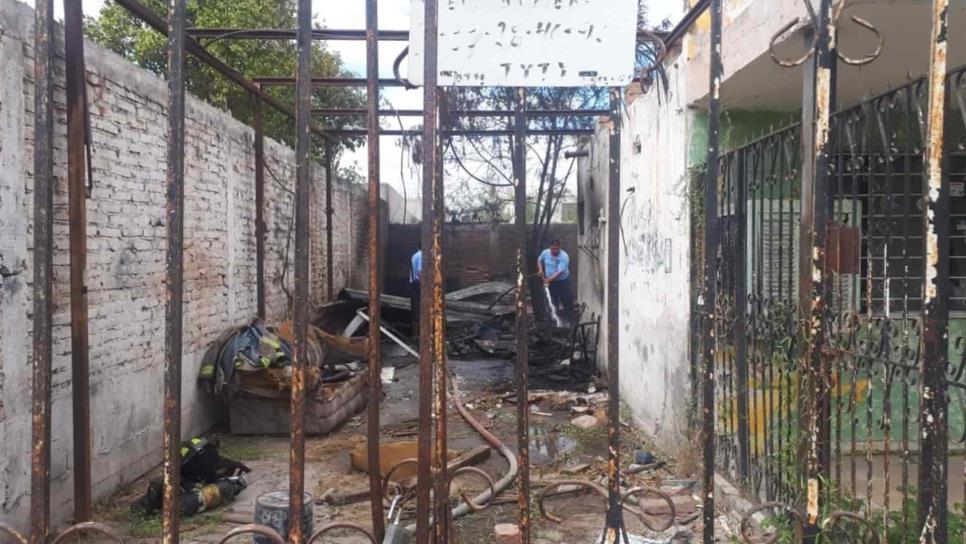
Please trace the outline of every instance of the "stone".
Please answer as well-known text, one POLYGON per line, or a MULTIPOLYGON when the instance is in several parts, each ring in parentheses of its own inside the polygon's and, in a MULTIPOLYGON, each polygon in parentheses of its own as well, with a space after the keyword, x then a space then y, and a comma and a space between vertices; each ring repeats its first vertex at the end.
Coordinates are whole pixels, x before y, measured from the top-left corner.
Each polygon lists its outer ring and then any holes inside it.
POLYGON ((581 429, 586 430, 596 427, 599 423, 597 418, 592 415, 582 415, 571 420, 571 424, 581 429))
POLYGON ((516 524, 497 524, 494 528, 494 533, 497 544, 522 544, 521 536, 519 528, 516 524))

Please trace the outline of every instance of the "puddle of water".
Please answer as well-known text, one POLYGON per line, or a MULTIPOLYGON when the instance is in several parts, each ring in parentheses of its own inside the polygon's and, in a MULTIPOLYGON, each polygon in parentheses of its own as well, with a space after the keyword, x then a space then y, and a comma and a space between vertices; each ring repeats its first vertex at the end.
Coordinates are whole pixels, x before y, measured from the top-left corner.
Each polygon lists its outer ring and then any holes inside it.
POLYGON ((530 460, 532 464, 552 464, 559 461, 562 457, 574 451, 577 445, 576 439, 558 432, 555 432, 541 426, 530 426, 530 460))

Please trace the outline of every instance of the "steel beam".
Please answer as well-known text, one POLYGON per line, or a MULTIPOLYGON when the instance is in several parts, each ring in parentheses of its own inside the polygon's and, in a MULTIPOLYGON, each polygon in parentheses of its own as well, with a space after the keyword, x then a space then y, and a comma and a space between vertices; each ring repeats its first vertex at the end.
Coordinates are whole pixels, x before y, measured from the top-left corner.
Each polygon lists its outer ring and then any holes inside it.
POLYGON ((516 348, 517 386, 517 463, 519 468, 518 481, 518 521, 522 544, 529 544, 531 539, 530 513, 529 440, 528 364, 529 335, 529 319, 526 302, 527 298, 528 260, 527 244, 528 236, 527 221, 526 118, 526 88, 518 88, 513 91, 514 119, 513 154, 513 166, 515 182, 514 211, 517 263, 516 304, 516 348))
POLYGON ((717 339, 715 334, 718 266, 717 259, 720 236, 717 211, 720 150, 719 122, 720 118, 720 91, 723 71, 721 55, 722 33, 722 0, 711 0, 711 33, 709 86, 708 143, 707 169, 705 178, 704 209, 705 215, 704 290, 702 304, 703 347, 701 391, 702 399, 703 497, 703 542, 709 544, 715 541, 715 426, 715 364, 717 339))
POLYGON ((950 292, 949 269, 950 245, 950 196, 948 178, 943 171, 944 149, 944 119, 946 104, 946 76, 948 41, 948 0, 932 0, 932 26, 928 80, 928 110, 925 161, 926 169, 924 193, 925 279, 923 305, 923 346, 920 418, 922 427, 918 490, 920 544, 946 543, 948 539, 948 420, 947 413, 949 400, 947 378, 949 299, 950 292))
POLYGON ((54 180, 53 175, 53 89, 53 0, 37 0, 35 13, 34 120, 33 282, 32 291, 33 302, 32 373, 32 445, 31 449, 30 544, 46 544, 50 533, 50 484, 51 394, 52 351, 53 213, 54 180))
MULTIPOLYGON (((367 451, 369 467, 380 467, 380 403, 382 394, 381 387, 381 310, 380 297, 382 288, 380 264, 380 212, 381 206, 380 183, 379 91, 378 78, 378 9, 377 0, 366 0, 367 116, 368 200, 368 261, 369 311, 371 318, 368 323, 368 340, 369 394, 367 418, 367 451)), ((370 499, 373 533, 380 542, 384 535, 382 475, 380 470, 369 470, 370 499)))
POLYGON ((309 311, 309 242, 311 166, 309 152, 311 141, 309 130, 312 88, 310 79, 313 42, 311 33, 312 27, 312 0, 299 0, 297 5, 298 37, 297 41, 298 53, 296 96, 296 167, 295 216, 294 301, 295 351, 291 387, 289 501, 289 543, 301 544, 307 536, 303 534, 303 515, 305 479, 305 419, 308 315, 309 311))
POLYGON ((166 210, 167 239, 166 262, 165 358, 164 379, 163 483, 162 544, 178 544, 181 503, 180 477, 181 403, 183 326, 184 178, 185 118, 185 52, 186 0, 171 0, 169 7, 167 42, 168 97, 167 161, 166 182, 167 191, 166 210))
POLYGON ((87 288, 85 283, 87 248, 86 187, 87 134, 86 75, 84 53, 82 1, 68 1, 64 5, 66 98, 67 102, 67 144, 69 209, 70 267, 71 349, 72 368, 71 385, 73 405, 74 522, 92 521, 90 403, 90 379, 87 288))

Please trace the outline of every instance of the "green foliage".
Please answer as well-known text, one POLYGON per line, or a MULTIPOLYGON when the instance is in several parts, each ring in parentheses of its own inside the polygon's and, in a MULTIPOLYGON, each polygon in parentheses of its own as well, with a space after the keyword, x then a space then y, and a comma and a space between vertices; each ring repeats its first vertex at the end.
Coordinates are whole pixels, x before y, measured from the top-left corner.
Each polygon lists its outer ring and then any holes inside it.
MULTIPOLYGON (((116 4, 106 3, 97 17, 87 18, 84 31, 89 38, 162 78, 166 69, 165 53, 166 39, 116 4)), ((295 0, 187 0, 188 27, 229 28, 296 28, 295 0)), ((295 75, 297 63, 296 50, 293 42, 223 39, 203 44, 209 52, 242 74, 249 77, 266 76, 291 77, 295 75)), ((232 113, 237 118, 250 125, 254 115, 254 101, 248 93, 189 54, 186 70, 186 85, 190 93, 232 113)), ((324 88, 315 90, 313 98, 315 106, 336 107, 361 107, 363 100, 358 90, 343 88, 324 88)), ((348 76, 341 58, 318 42, 314 43, 312 74, 318 76, 348 76)), ((269 137, 291 144, 294 140, 294 124, 288 117, 266 106, 264 120, 266 133, 269 137)), ((268 91, 286 103, 294 105, 294 87, 271 87, 268 91)), ((166 12, 165 0, 144 0, 145 5, 162 17, 166 12)), ((347 119, 334 119, 326 126, 339 128, 347 123, 347 119)))

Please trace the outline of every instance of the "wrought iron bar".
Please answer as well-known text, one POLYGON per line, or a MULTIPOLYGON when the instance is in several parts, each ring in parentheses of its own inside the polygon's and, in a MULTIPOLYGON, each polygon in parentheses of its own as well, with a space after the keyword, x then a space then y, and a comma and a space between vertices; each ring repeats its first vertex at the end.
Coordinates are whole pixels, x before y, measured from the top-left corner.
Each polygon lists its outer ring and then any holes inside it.
POLYGON ((264 143, 263 100, 259 95, 253 96, 254 104, 254 157, 255 179, 255 206, 256 266, 256 294, 257 314, 260 319, 266 319, 266 299, 265 260, 266 252, 265 245, 267 230, 265 218, 265 166, 264 143))
POLYGON ((715 484, 714 480, 715 462, 715 362, 717 341, 714 329, 716 303, 717 259, 719 239, 717 211, 720 139, 719 135, 720 93, 721 80, 723 73, 721 61, 722 26, 722 0, 710 0, 711 32, 709 87, 710 99, 708 117, 708 153, 705 184, 705 233, 703 313, 703 340, 702 383, 703 412, 702 423, 703 469, 702 489, 703 497, 703 539, 706 544, 714 543, 715 527, 715 484))
POLYGON ((528 379, 529 317, 526 303, 528 288, 528 253, 527 248, 528 232, 527 228, 526 159, 526 125, 525 121, 527 92, 525 88, 515 88, 513 92, 514 115, 513 164, 515 187, 514 213, 517 261, 516 304, 516 344, 517 390, 517 459, 519 468, 518 481, 518 521, 520 532, 521 544, 529 544, 531 539, 530 511, 529 444, 529 408, 528 379))
MULTIPOLYGON (((466 136, 513 136, 513 129, 487 129, 475 130, 447 129, 439 128, 441 137, 466 136)), ((593 128, 561 128, 552 129, 528 129, 527 134, 534 136, 567 135, 575 136, 591 135, 595 132, 593 128)), ((331 138, 356 138, 368 136, 367 129, 356 128, 358 129, 331 129, 326 132, 331 138)), ((379 136, 417 136, 423 133, 418 129, 380 129, 379 136)))
MULTIPOLYGON (((266 104, 294 120, 296 116, 294 108, 269 93, 265 92, 260 86, 204 49, 196 40, 185 37, 185 46, 187 51, 217 72, 249 93, 260 96, 266 104)), ((164 19, 156 14, 149 8, 137 0, 115 0, 115 2, 146 25, 170 39, 168 27, 164 19)), ((330 139, 323 129, 316 124, 310 123, 311 131, 326 139, 330 139)))
MULTIPOLYGON (((540 109, 524 111, 524 118, 559 117, 582 117, 605 116, 609 115, 609 110, 599 109, 540 109)), ((514 117, 517 113, 513 110, 455 109, 449 113, 454 117, 514 117)), ((362 108, 315 108, 312 115, 339 117, 353 116, 362 118, 368 114, 367 110, 362 108)), ((423 117, 423 111, 418 109, 379 109, 379 115, 386 116, 413 117, 423 117)))
POLYGON ((87 248, 86 187, 88 137, 87 124, 87 106, 85 98, 86 74, 84 59, 83 17, 81 1, 64 3, 65 67, 67 110, 67 135, 70 253, 71 358, 72 362, 71 385, 73 405, 73 440, 74 522, 86 522, 92 520, 92 504, 90 408, 90 372, 87 289, 85 282, 87 248))
POLYGON ((438 279, 437 270, 436 223, 441 222, 443 211, 436 208, 435 191, 437 169, 438 125, 437 62, 438 0, 425 0, 425 31, 423 129, 423 149, 432 151, 425 153, 423 164, 422 217, 421 234, 422 260, 420 316, 420 355, 418 415, 419 419, 417 481, 421 483, 417 489, 416 544, 430 544, 431 533, 430 518, 433 507, 430 500, 431 483, 434 476, 433 465, 433 438, 432 431, 434 411, 433 397, 435 369, 441 363, 435 357, 435 339, 436 329, 433 322, 437 318, 433 304, 435 283, 438 279))
POLYGON ((167 42, 168 96, 167 169, 166 178, 167 192, 166 213, 167 235, 166 279, 167 301, 165 315, 165 356, 164 383, 163 484, 162 543, 177 544, 179 540, 181 497, 180 481, 181 401, 183 332, 183 304, 184 286, 183 267, 184 235, 184 179, 185 119, 185 50, 186 0, 172 0, 169 5, 167 42))
POLYGON ((296 121, 296 154, 294 292, 294 311, 295 343, 291 389, 290 423, 291 429, 289 480, 289 543, 300 544, 305 540, 303 515, 305 477, 305 413, 308 346, 307 342, 309 303, 309 226, 310 220, 309 197, 311 189, 310 135, 311 95, 312 90, 310 78, 313 43, 311 34, 312 26, 312 0, 299 0, 297 6, 298 37, 297 42, 298 57, 295 113, 296 121))
POLYGON ((32 410, 31 487, 30 506, 30 544, 46 544, 50 531, 51 379, 52 354, 53 212, 54 179, 53 174, 53 89, 53 0, 39 0, 36 4, 35 18, 34 67, 34 142, 33 265, 32 410))
POLYGON ((620 213, 621 189, 621 113, 623 88, 611 88, 610 93, 610 119, 608 184, 607 203, 607 276, 606 307, 608 323, 607 334, 608 418, 608 454, 607 477, 608 505, 604 543, 617 544, 623 525, 623 518, 620 473, 620 369, 619 365, 620 351, 619 337, 620 307, 620 275, 621 234, 620 213))
POLYGON ((325 198, 326 230, 326 284, 327 300, 330 301, 334 300, 334 249, 333 206, 332 197, 334 178, 335 174, 333 168, 334 152, 332 144, 327 141, 324 145, 325 198))
POLYGON ((380 403, 382 394, 381 385, 381 300, 382 283, 380 264, 381 209, 379 119, 378 54, 378 0, 366 0, 367 115, 368 230, 368 254, 369 311, 370 315, 368 337, 369 393, 367 417, 367 448, 368 466, 373 468, 369 471, 370 503, 374 541, 382 541, 385 530, 384 526, 382 496, 380 473, 375 467, 380 467, 380 403))
POLYGON ((432 222, 432 235, 433 257, 431 261, 433 278, 431 304, 433 333, 432 348, 434 363, 434 411, 436 420, 433 456, 434 488, 433 493, 435 538, 437 543, 448 542, 450 521, 447 429, 447 386, 449 374, 446 350, 443 257, 443 224, 445 219, 444 188, 444 166, 443 157, 445 146, 443 132, 450 124, 448 98, 444 88, 434 86, 438 97, 440 135, 436 139, 432 149, 434 167, 432 184, 434 204, 432 222))
POLYGON ((924 241, 925 249, 922 333, 923 341, 920 418, 922 427, 920 451, 919 488, 919 511, 920 543, 945 543, 948 537, 947 480, 948 461, 947 378, 949 315, 950 199, 948 178, 943 175, 943 148, 946 99, 946 74, 948 43, 948 0, 932 0, 932 25, 928 79, 928 103, 924 160, 925 201, 924 210, 924 241))

